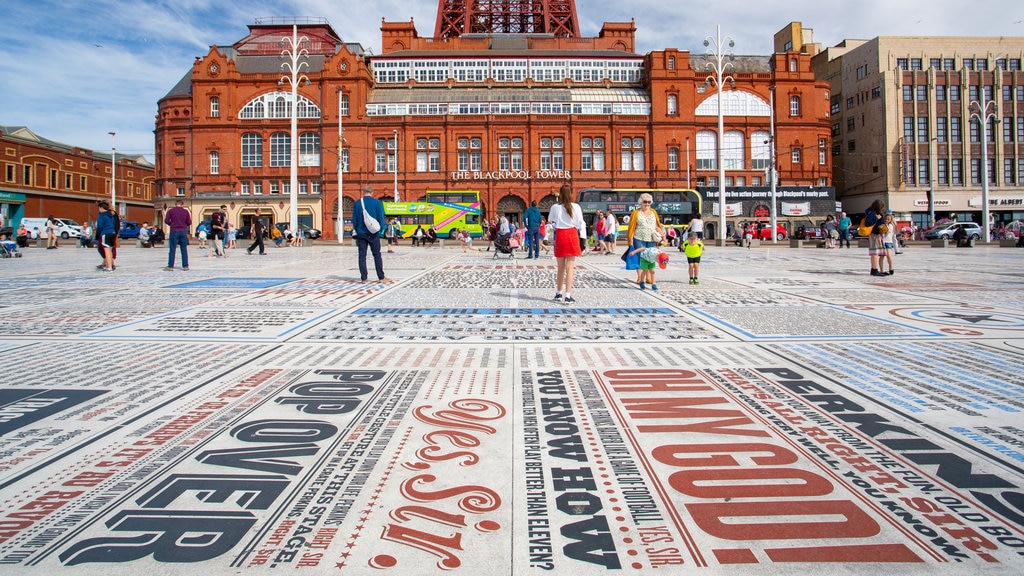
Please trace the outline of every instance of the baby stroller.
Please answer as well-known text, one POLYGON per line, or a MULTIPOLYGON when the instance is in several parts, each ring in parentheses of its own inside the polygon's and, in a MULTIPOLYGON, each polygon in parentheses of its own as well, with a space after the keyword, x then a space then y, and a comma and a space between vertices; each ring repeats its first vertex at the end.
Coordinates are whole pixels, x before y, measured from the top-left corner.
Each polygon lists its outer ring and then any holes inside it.
POLYGON ((502 254, 508 255, 511 259, 515 259, 515 250, 518 246, 517 241, 513 239, 511 234, 498 235, 493 242, 495 249, 492 259, 496 259, 502 254), (516 242, 516 246, 511 245, 516 242))
POLYGON ((18 247, 16 241, 5 240, 0 240, 0 258, 22 257, 21 253, 17 251, 18 247))

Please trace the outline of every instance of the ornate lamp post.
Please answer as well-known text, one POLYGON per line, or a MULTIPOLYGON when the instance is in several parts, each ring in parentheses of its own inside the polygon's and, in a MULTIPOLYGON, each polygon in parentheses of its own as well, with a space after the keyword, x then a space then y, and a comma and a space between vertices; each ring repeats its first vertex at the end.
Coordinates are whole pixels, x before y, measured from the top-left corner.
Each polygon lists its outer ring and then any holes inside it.
POLYGON ((704 41, 704 46, 708 48, 706 53, 715 59, 705 65, 705 69, 712 73, 705 78, 705 85, 715 85, 717 92, 717 112, 718 130, 716 159, 719 173, 718 181, 719 189, 719 230, 716 235, 720 246, 726 246, 726 225, 725 212, 726 208, 725 193, 725 173, 722 155, 724 143, 724 123, 722 107, 722 96, 723 82, 729 83, 730 87, 735 88, 735 79, 727 72, 735 66, 730 62, 725 62, 726 57, 731 60, 735 57, 728 48, 734 47, 734 42, 731 37, 721 38, 720 25, 716 25, 716 36, 707 36, 704 41))
POLYGON ((289 59, 280 66, 289 74, 281 77, 278 86, 288 82, 291 88, 290 117, 291 122, 290 133, 290 210, 289 218, 291 229, 298 232, 297 211, 298 213, 297 198, 298 178, 297 174, 298 162, 297 111, 297 88, 300 82, 310 83, 308 77, 300 72, 304 66, 308 69, 308 64, 305 60, 308 55, 308 50, 299 46, 308 44, 308 37, 297 35, 297 25, 293 25, 293 33, 291 37, 282 37, 281 46, 285 46, 282 52, 282 57, 289 59))
POLYGON ((115 144, 116 132, 112 131, 107 133, 112 136, 111 157, 111 191, 110 189, 111 197, 111 207, 117 214, 116 193, 116 146, 115 144))
POLYGON ((982 213, 983 242, 991 241, 990 230, 989 199, 989 189, 988 140, 987 136, 988 122, 991 118, 994 124, 999 122, 998 113, 998 103, 994 100, 990 100, 986 98, 981 72, 979 72, 979 100, 969 102, 970 119, 978 122, 980 130, 981 152, 982 213))

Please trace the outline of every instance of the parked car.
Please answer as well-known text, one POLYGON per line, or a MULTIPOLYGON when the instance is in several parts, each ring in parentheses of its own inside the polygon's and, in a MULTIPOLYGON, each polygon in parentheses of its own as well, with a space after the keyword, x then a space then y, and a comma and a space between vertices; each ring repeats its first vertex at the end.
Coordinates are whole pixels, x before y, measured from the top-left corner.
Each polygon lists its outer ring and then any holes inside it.
MULTIPOLYGON (((300 223, 299 225, 299 229, 303 234, 306 239, 319 239, 321 236, 321 231, 300 223)), ((279 222, 274 225, 283 234, 286 228, 288 228, 288 223, 284 222, 279 222)))
MULTIPOLYGON (((60 238, 65 239, 79 237, 83 231, 83 227, 74 220, 65 218, 55 218, 56 224, 55 231, 60 238)), ((31 238, 46 238, 46 224, 47 218, 22 218, 21 222, 28 230, 31 238)))
POLYGON ((118 233, 118 237, 122 239, 133 239, 138 238, 140 231, 140 226, 138 222, 130 221, 122 221, 120 230, 118 233))
POLYGON ((808 221, 803 222, 795 228, 794 238, 802 240, 822 239, 826 239, 826 233, 820 225, 815 225, 808 221))
POLYGON ((980 239, 982 234, 981 228, 977 223, 971 222, 952 222, 934 227, 924 232, 924 237, 929 240, 936 239, 952 239, 957 227, 962 227, 969 238, 976 240, 980 239))
MULTIPOLYGON (((757 238, 760 240, 772 240, 772 235, 769 223, 761 222, 757 224, 758 228, 757 238)), ((786 239, 788 235, 787 231, 781 222, 776 225, 776 238, 781 241, 786 239)))

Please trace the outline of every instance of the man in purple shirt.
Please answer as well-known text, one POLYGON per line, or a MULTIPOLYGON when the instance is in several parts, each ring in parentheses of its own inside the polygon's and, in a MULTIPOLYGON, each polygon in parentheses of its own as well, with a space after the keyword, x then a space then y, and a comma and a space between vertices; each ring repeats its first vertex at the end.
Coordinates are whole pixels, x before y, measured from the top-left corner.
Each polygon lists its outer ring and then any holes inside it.
POLYGON ((164 221, 170 228, 168 240, 169 247, 168 264, 163 270, 171 271, 174 269, 175 255, 176 248, 180 246, 182 265, 183 270, 189 270, 187 248, 189 241, 188 237, 192 222, 191 215, 183 206, 183 200, 178 199, 175 206, 166 212, 164 221))

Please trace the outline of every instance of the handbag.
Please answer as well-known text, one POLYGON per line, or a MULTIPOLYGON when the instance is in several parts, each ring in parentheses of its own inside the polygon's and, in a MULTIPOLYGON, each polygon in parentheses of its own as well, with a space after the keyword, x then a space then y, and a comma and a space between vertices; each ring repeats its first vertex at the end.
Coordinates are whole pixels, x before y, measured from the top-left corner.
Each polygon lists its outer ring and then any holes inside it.
POLYGON ((363 213, 363 219, 364 225, 370 233, 375 234, 379 233, 381 227, 379 222, 371 215, 370 215, 365 206, 365 199, 361 201, 361 205, 363 213))
POLYGON ((514 236, 513 236, 509 239, 508 244, 510 248, 516 248, 520 247, 520 243, 519 239, 514 236))

